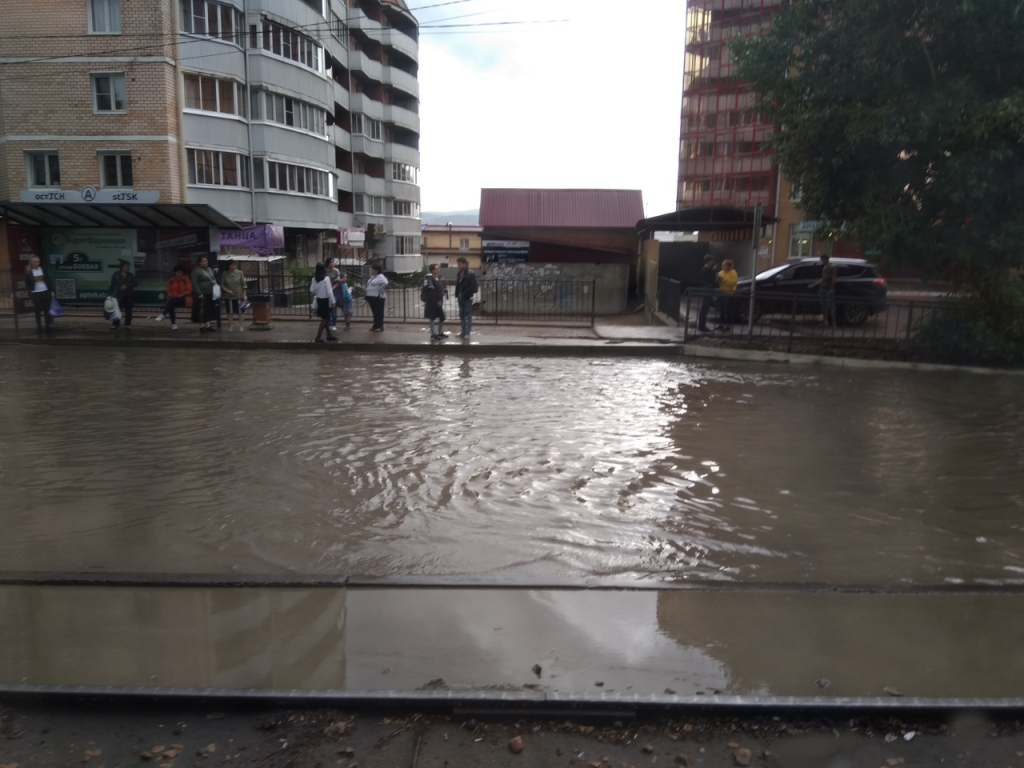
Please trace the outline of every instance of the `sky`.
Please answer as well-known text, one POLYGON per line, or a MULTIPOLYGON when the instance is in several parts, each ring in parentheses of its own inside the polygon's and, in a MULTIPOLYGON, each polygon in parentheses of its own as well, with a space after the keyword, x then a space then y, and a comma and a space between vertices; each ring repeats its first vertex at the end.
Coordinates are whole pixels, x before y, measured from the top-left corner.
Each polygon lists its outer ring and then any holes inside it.
POLYGON ((685 0, 635 0, 631 3, 602 0, 461 0, 441 6, 428 7, 445 0, 406 0, 420 24, 421 207, 426 211, 453 211, 477 208, 482 187, 642 189, 646 215, 651 216, 675 210, 682 80, 685 0), (439 24, 481 25, 508 22, 549 22, 449 30, 437 28, 439 24))

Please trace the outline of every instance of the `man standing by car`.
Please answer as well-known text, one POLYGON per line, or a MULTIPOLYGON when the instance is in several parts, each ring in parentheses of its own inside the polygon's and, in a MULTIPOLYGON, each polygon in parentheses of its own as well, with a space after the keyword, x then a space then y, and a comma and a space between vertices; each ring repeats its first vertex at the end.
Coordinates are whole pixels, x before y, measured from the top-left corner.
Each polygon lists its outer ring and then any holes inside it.
POLYGON ((461 330, 460 337, 466 339, 470 338, 472 327, 472 316, 473 296, 478 292, 478 285, 476 276, 469 268, 467 259, 461 257, 457 259, 458 270, 455 287, 455 294, 458 304, 461 323, 461 330))
POLYGON ((820 256, 822 267, 821 279, 809 285, 810 290, 818 286, 820 300, 826 325, 835 328, 836 324, 836 312, 835 291, 837 276, 837 267, 830 263, 830 258, 827 253, 820 256))
POLYGON ((698 318, 698 331, 708 332, 707 323, 707 318, 710 309, 715 301, 715 290, 717 286, 717 274, 714 265, 714 256, 710 253, 704 256, 704 264, 700 276, 700 286, 703 293, 698 318))

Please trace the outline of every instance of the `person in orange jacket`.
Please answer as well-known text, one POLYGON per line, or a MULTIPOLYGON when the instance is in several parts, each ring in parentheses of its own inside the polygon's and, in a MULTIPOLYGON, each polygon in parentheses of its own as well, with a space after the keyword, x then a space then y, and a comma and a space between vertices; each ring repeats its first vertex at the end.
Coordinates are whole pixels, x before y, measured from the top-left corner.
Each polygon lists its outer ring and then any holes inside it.
POLYGON ((164 310, 155 318, 158 323, 163 320, 165 315, 169 316, 171 323, 171 331, 177 330, 175 309, 180 308, 187 308, 192 306, 192 284, 183 266, 179 264, 175 267, 173 276, 168 281, 166 289, 167 299, 164 310))

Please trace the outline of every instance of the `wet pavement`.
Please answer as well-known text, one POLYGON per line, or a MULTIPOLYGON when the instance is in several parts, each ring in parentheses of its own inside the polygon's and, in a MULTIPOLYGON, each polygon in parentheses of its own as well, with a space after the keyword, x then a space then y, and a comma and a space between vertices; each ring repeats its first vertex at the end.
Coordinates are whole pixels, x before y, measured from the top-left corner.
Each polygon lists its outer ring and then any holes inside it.
POLYGON ((1024 662, 1024 594, 922 594, 783 591, 585 590, 342 588, 43 587, 0 585, 0 686, 99 686, 220 690, 234 693, 310 691, 388 695, 434 693, 445 699, 472 691, 535 702, 585 698, 634 705, 637 701, 690 705, 724 696, 763 700, 797 697, 827 702, 852 697, 913 704, 917 699, 1011 699, 1020 696, 1024 662))

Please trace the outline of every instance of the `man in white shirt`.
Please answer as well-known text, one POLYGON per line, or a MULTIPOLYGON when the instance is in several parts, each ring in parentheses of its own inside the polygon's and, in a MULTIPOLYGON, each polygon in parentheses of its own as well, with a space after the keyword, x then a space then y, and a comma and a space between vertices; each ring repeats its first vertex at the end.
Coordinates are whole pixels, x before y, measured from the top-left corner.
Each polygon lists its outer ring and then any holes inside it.
POLYGON ((371 268, 371 276, 366 285, 365 292, 366 301, 370 306, 373 317, 372 332, 384 332, 384 316, 386 292, 388 281, 378 264, 373 264, 371 268))

